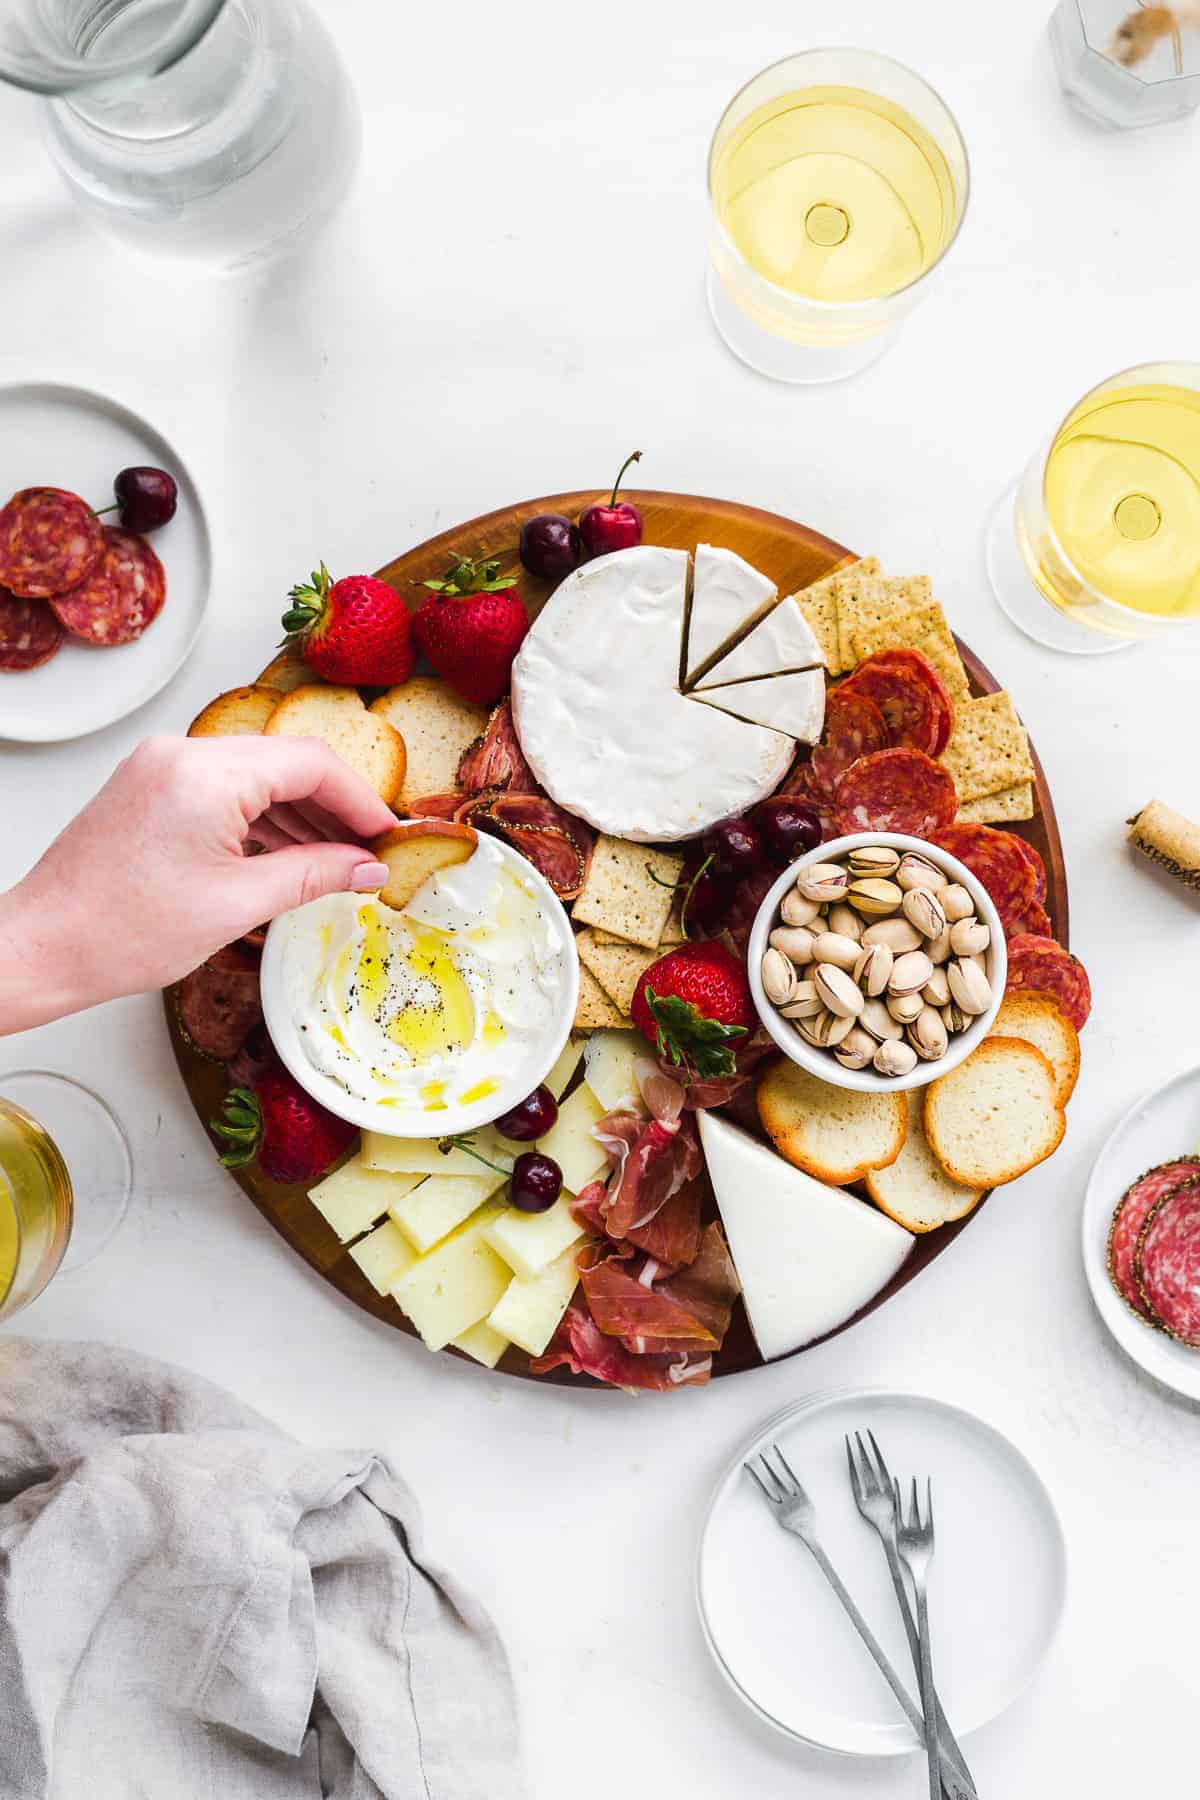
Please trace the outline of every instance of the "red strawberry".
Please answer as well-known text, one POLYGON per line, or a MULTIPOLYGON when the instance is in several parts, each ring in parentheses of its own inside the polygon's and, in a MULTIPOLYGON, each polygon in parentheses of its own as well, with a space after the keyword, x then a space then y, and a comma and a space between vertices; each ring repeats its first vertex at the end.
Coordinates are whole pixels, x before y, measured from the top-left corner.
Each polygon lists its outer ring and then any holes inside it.
POLYGON ((226 1094, 222 1118, 213 1122, 212 1129, 231 1146, 220 1159, 228 1167, 242 1167, 257 1158, 262 1173, 281 1184, 314 1180, 343 1155, 357 1135, 357 1127, 333 1115, 313 1099, 277 1064, 256 1075, 253 1088, 235 1087, 226 1094))
POLYGON ((690 943, 670 951, 644 971, 636 986, 630 1012, 635 1025, 671 1062, 704 1079, 733 1074, 737 1070, 734 1042, 754 1030, 756 1016, 744 964, 719 941, 690 943))
POLYGON ((364 575, 345 577, 333 582, 323 562, 307 584, 299 584, 290 590, 291 605, 281 620, 290 637, 297 639, 304 661, 314 673, 328 681, 352 685, 389 686, 407 682, 415 664, 411 617, 402 599, 386 582, 364 575))
POLYGON ((423 585, 432 591, 413 616, 413 629, 418 645, 431 664, 464 699, 481 705, 495 702, 508 688, 512 663, 528 629, 528 617, 510 576, 498 576, 499 559, 457 558, 444 579, 426 581, 423 585))

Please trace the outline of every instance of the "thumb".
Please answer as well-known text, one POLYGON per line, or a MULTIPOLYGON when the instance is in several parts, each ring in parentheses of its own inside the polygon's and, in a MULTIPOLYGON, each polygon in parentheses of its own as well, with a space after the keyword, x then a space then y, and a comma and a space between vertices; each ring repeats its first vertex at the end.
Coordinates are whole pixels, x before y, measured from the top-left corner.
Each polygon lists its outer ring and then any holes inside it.
POLYGON ((295 845, 245 859, 242 880, 254 918, 261 923, 289 910, 335 892, 374 890, 384 884, 390 871, 361 846, 325 842, 295 845))

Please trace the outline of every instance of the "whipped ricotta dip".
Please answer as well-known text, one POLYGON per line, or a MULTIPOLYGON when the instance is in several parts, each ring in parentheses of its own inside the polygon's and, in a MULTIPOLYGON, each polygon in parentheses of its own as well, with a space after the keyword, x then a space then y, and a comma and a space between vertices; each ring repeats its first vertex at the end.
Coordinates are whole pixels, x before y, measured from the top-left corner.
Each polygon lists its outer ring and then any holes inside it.
POLYGON ((405 1121, 482 1107, 495 1096, 497 1113, 519 1100, 553 1058, 568 958, 574 954, 565 914, 548 909, 519 859, 482 835, 471 858, 430 878, 402 913, 371 895, 333 894, 296 910, 285 919, 285 1004, 300 1053, 307 1063, 352 1097, 379 1110, 379 1129, 403 1136, 405 1121))

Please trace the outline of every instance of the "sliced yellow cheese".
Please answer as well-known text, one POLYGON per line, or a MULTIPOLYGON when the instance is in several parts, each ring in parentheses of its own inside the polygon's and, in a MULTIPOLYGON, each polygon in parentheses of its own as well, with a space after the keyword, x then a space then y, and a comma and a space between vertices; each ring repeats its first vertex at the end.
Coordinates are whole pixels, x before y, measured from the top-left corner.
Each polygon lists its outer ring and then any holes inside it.
POLYGON ((309 1198, 344 1244, 366 1230, 386 1213, 393 1202, 401 1199, 425 1178, 417 1174, 399 1175, 367 1168, 357 1155, 309 1191, 309 1198))
POLYGON ((615 1030, 603 1030, 594 1033, 587 1043, 585 1054, 585 1081, 607 1111, 616 1111, 624 1105, 639 1105, 640 1091, 634 1072, 634 1066, 639 1057, 649 1058, 649 1047, 639 1033, 615 1030))
POLYGON ((438 1350, 489 1315, 502 1296, 512 1276, 507 1266, 486 1242, 483 1233, 502 1209, 497 1202, 489 1202, 428 1254, 416 1260, 392 1285, 391 1293, 431 1350, 438 1350))
MULTIPOLYGON (((484 1166, 467 1151, 455 1146, 442 1153, 436 1139, 404 1139, 364 1130, 362 1137, 361 1160, 367 1168, 397 1173, 463 1175, 485 1173, 484 1166)), ((472 1146, 487 1160, 502 1163, 510 1168, 515 1157, 526 1146, 516 1145, 502 1138, 488 1126, 469 1135, 472 1146)))
POLYGON ((487 1324, 533 1356, 539 1356, 548 1345, 569 1303, 579 1279, 574 1250, 567 1250, 532 1279, 514 1277, 488 1317, 487 1324))
POLYGON ((488 1368, 494 1368, 509 1345, 509 1340, 484 1320, 465 1331, 452 1341, 454 1346, 488 1368))
POLYGON ((573 1194, 579 1194, 587 1184, 608 1167, 608 1159, 603 1148, 592 1134, 594 1125, 605 1115, 605 1108, 585 1082, 561 1104, 555 1126, 537 1143, 537 1149, 554 1160, 561 1170, 564 1187, 573 1194))
POLYGON ((584 1038, 572 1034, 554 1066, 546 1077, 543 1083, 550 1091, 557 1101, 561 1097, 577 1067, 584 1047, 584 1038))
POLYGON ((385 1296, 400 1277, 417 1262, 416 1254, 406 1239, 390 1218, 351 1248, 349 1254, 378 1293, 385 1296))
POLYGON ((531 1279, 584 1235, 583 1229, 576 1221, 570 1209, 570 1196, 564 1191, 552 1207, 543 1213, 533 1214, 510 1208, 503 1212, 487 1230, 486 1240, 519 1277, 531 1279))
POLYGON ((414 1179, 418 1184, 407 1195, 403 1195, 389 1208, 391 1217, 419 1253, 425 1253, 469 1217, 508 1179, 503 1173, 489 1171, 476 1164, 478 1173, 473 1175, 437 1175, 414 1179))

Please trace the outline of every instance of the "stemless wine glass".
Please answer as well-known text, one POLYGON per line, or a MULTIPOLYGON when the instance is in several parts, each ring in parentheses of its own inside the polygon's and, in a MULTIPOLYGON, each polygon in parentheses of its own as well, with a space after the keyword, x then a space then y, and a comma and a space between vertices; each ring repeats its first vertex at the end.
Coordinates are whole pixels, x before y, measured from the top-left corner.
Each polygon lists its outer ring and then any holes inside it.
POLYGON ((1200 364, 1163 362, 1140 365, 1112 376, 1088 392, 1034 456, 1020 481, 1003 496, 990 521, 986 544, 987 565, 998 602, 1011 621, 1033 639, 1055 650, 1102 655, 1200 620, 1200 364))
POLYGON ((792 55, 755 76, 731 101, 714 132, 708 162, 709 230, 708 299, 714 322, 730 350, 759 372, 787 383, 814 383, 841 379, 870 364, 888 347, 957 236, 969 198, 969 165, 960 130, 943 101, 917 74, 884 56, 851 49, 819 49, 792 55))
POLYGON ((357 106, 336 47, 307 0, 0 0, 0 78, 44 96, 48 145, 72 194, 95 220, 135 250, 225 269, 259 261, 313 234, 341 200, 357 162, 361 132, 357 106))

